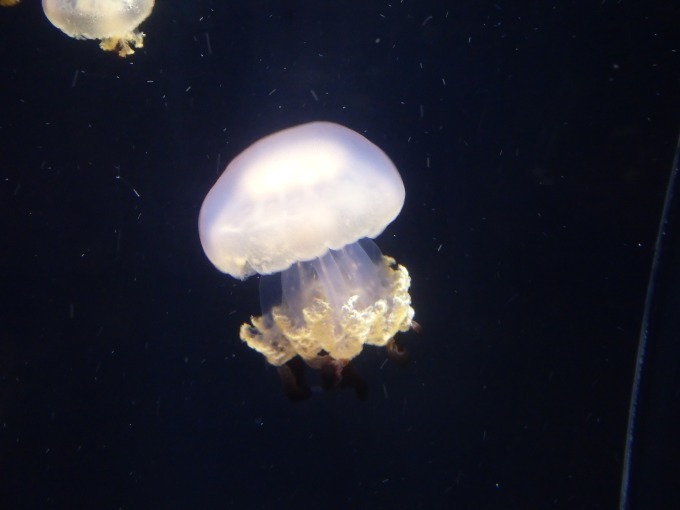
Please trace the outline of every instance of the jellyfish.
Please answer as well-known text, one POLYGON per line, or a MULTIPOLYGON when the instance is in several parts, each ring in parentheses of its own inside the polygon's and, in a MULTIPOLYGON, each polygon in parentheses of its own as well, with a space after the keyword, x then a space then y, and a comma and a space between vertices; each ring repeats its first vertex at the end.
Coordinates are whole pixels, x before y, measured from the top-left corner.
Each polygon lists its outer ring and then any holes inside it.
POLYGON ((13 6, 19 3, 22 0, 0 0, 0 6, 13 6))
POLYGON ((133 47, 139 48, 143 47, 144 33, 137 31, 138 26, 150 15, 154 6, 154 0, 42 0, 44 13, 52 24, 66 34, 77 39, 95 39, 100 40, 100 48, 106 51, 117 51, 120 57, 124 57, 134 53, 133 47))
POLYGON ((289 128, 260 139, 237 156, 227 167, 205 198, 199 214, 199 234, 204 253, 218 270, 242 280, 256 273, 260 273, 260 298, 262 315, 241 326, 240 337, 249 347, 262 354, 270 365, 278 367, 287 395, 295 400, 310 396, 298 361, 321 371, 323 389, 352 386, 360 397, 365 395, 365 384, 350 363, 366 345, 383 346, 398 355, 403 353, 394 336, 415 326, 409 293, 410 277, 406 268, 383 254, 373 241, 398 215, 404 203, 405 189, 396 167, 383 151, 357 132, 330 122, 314 122, 289 128))

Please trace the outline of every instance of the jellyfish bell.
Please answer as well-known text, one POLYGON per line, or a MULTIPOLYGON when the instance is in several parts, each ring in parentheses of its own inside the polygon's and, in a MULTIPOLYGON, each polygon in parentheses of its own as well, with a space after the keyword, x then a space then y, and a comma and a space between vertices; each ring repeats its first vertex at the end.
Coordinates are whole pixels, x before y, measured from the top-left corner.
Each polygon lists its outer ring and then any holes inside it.
POLYGON ((42 0, 44 13, 52 24, 66 34, 77 39, 95 39, 100 40, 100 47, 106 51, 117 51, 120 57, 124 57, 134 53, 133 47, 139 48, 143 47, 144 33, 137 31, 138 26, 150 15, 154 6, 154 0, 42 0))
POLYGON ((411 328, 414 314, 409 293, 410 278, 407 269, 381 253, 373 241, 398 215, 404 203, 405 191, 400 175, 387 155, 362 135, 342 126, 326 122, 314 122, 283 130, 254 143, 231 162, 205 198, 199 216, 199 234, 206 256, 221 271, 240 279, 259 272, 262 314, 241 327, 240 338, 279 369, 285 384, 302 384, 298 366, 290 363, 297 355, 310 366, 322 370, 325 389, 350 385, 363 392, 364 382, 353 384, 355 372, 348 363, 361 352, 364 345, 389 346, 397 333, 411 328))
POLYGON ((218 269, 242 280, 254 273, 269 274, 287 269, 295 262, 315 259, 331 249, 338 250, 364 237, 376 237, 399 213, 404 203, 405 191, 400 175, 389 158, 380 149, 358 133, 339 125, 326 122, 315 122, 283 130, 256 142, 236 157, 229 165, 205 198, 200 212, 199 229, 202 244, 207 256, 218 269))

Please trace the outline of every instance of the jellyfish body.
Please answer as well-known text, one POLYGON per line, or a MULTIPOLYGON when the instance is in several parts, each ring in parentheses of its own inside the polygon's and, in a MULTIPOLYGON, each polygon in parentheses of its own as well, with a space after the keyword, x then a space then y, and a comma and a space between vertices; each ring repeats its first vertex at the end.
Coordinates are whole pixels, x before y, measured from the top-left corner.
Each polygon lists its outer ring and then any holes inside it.
POLYGON ((139 48, 143 47, 144 33, 137 31, 138 26, 150 15, 154 6, 154 0, 42 0, 43 10, 50 22, 66 34, 77 39, 95 39, 100 40, 100 47, 107 51, 117 51, 120 56, 124 57, 134 53, 133 47, 139 48))
POLYGON ((242 279, 256 272, 261 275, 260 286, 262 314, 241 327, 240 336, 250 347, 264 355, 271 365, 282 367, 298 356, 311 366, 331 375, 329 386, 342 383, 344 374, 351 373, 347 363, 362 351, 364 345, 389 346, 396 334, 411 328, 414 313, 408 291, 410 279, 407 269, 382 254, 373 240, 398 214, 403 206, 405 191, 400 175, 385 153, 358 133, 333 123, 317 122, 286 129, 258 141, 234 159, 205 198, 199 217, 199 233, 205 253, 217 269, 242 279))

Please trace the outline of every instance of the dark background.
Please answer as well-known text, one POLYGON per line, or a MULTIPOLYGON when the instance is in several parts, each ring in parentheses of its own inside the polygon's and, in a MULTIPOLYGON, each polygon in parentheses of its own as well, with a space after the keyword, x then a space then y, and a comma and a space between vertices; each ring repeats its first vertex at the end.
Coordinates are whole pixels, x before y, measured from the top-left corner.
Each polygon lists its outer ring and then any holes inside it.
POLYGON ((0 12, 0 508, 296 508, 329 509, 528 508, 609 509, 617 505, 635 354, 655 238, 679 127, 678 9, 673 2, 471 1, 283 1, 160 0, 144 25, 145 47, 126 60, 99 50, 96 42, 71 39, 49 24, 36 0, 0 12), (369 400, 360 403, 351 392, 320 393, 300 405, 286 401, 275 370, 238 340, 238 326, 259 310, 256 279, 238 282, 212 268, 198 241, 197 216, 203 198, 229 160, 259 137, 311 119, 335 121, 360 132, 386 151, 401 171, 407 190, 406 207, 377 243, 411 271, 413 305, 425 333, 404 337, 413 359, 406 369, 386 363, 384 351, 369 349, 355 363, 371 386, 369 400))

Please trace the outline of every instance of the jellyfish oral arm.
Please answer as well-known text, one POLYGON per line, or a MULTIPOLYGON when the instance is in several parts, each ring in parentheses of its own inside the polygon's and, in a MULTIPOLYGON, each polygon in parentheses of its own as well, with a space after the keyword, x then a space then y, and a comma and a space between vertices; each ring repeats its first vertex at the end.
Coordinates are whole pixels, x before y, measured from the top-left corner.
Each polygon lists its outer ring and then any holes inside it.
POLYGON ((298 355, 311 366, 319 356, 327 355, 336 360, 350 360, 358 355, 365 345, 386 346, 397 333, 411 328, 414 314, 408 291, 410 280, 407 270, 389 257, 380 255, 375 259, 368 255, 369 250, 374 258, 379 251, 372 241, 364 240, 339 250, 331 250, 322 257, 312 261, 296 264, 281 274, 281 303, 266 311, 265 316, 252 318, 252 323, 241 327, 241 338, 252 348, 263 354, 271 364, 278 366, 298 355))

